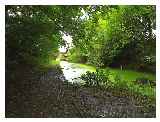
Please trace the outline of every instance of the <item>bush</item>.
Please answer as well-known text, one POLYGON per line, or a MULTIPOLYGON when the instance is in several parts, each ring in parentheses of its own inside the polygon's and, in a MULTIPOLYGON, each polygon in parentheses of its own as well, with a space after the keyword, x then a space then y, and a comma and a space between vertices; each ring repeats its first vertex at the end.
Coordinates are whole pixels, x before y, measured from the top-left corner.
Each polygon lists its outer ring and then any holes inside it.
POLYGON ((110 73, 109 69, 96 69, 96 72, 93 72, 87 71, 86 74, 82 74, 80 78, 85 81, 85 85, 88 86, 104 86, 108 88, 110 87, 111 88, 122 89, 126 89, 127 87, 127 81, 123 81, 121 77, 119 76, 121 75, 116 75, 114 78, 114 80, 110 80, 110 73))
POLYGON ((96 72, 93 72, 87 71, 86 74, 82 74, 80 78, 85 81, 85 85, 88 86, 100 86, 105 85, 110 81, 109 78, 109 74, 110 74, 109 70, 105 71, 102 69, 96 69, 96 72))

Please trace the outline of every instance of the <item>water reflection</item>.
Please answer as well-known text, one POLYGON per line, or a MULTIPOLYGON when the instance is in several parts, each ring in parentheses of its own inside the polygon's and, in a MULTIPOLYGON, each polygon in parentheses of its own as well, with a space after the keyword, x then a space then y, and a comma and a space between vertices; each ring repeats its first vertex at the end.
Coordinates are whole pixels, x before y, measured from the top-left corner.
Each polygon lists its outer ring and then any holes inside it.
POLYGON ((80 75, 86 72, 87 70, 88 69, 78 67, 75 63, 70 63, 66 61, 60 61, 60 65, 62 69, 64 75, 66 79, 67 81, 68 79, 68 81, 73 83, 74 82, 82 82, 84 81, 79 78, 78 77, 82 76, 80 75))

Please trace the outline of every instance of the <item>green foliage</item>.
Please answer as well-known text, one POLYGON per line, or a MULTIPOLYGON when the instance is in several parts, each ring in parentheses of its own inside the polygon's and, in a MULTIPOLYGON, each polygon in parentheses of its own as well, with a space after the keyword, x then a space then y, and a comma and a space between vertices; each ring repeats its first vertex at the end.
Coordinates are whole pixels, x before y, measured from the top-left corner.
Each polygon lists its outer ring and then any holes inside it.
POLYGON ((6 6, 6 15, 6 54, 10 62, 14 61, 18 63, 23 62, 34 64, 46 63, 50 60, 55 59, 58 54, 58 50, 59 46, 65 45, 64 41, 62 38, 62 32, 68 34, 72 36, 73 40, 74 49, 70 49, 72 50, 69 55, 69 60, 76 62, 81 62, 85 63, 92 64, 99 67, 112 66, 118 67, 122 65, 125 68, 133 68, 138 70, 142 70, 155 72, 155 66, 156 62, 155 57, 155 45, 156 35, 151 31, 155 30, 155 24, 156 26, 155 17, 155 6, 96 6, 22 6, 6 6))
POLYGON ((77 33, 72 35, 74 40, 73 41, 76 49, 80 49, 79 54, 87 57, 87 62, 90 64, 101 67, 106 66, 112 66, 119 67, 122 65, 126 68, 133 68, 137 70, 143 70, 155 72, 155 62, 150 63, 146 63, 144 59, 147 56, 151 57, 155 57, 155 34, 151 31, 155 29, 155 6, 88 6, 83 8, 86 14, 88 14, 88 19, 83 19, 79 25, 80 31, 77 31, 77 33), (80 30, 83 29, 83 31, 80 30))
POLYGON ((86 56, 81 55, 80 50, 76 48, 72 48, 72 50, 71 48, 68 54, 68 60, 72 62, 79 63, 86 63, 86 56))
MULTIPOLYGON (((69 51, 68 56, 69 61, 86 63, 94 65, 98 67, 103 67, 110 66, 127 68, 140 70, 145 71, 150 71, 155 72, 156 59, 155 48, 155 44, 156 37, 152 30, 155 29, 156 22, 155 21, 155 6, 19 6, 6 6, 6 51, 7 65, 19 64, 23 63, 35 65, 46 64, 50 64, 51 61, 56 58, 58 54, 58 47, 64 45, 64 41, 62 38, 62 32, 72 35, 74 47, 69 51), (86 16, 87 17, 83 18, 84 14, 86 16), (83 14, 82 10, 85 12, 83 14)), ((97 70, 95 73, 87 72, 87 75, 83 75, 83 79, 90 77, 87 85, 100 85, 108 83, 113 85, 111 80, 109 78, 108 71, 97 70)), ((121 88, 126 86, 126 81, 134 77, 139 77, 140 73, 127 72, 126 74, 124 73, 127 78, 121 78, 117 75, 113 80, 115 84, 114 85, 121 88)), ((121 76, 123 76, 123 72, 119 71, 117 73, 122 73, 121 76)))
POLYGON ((117 74, 114 78, 113 87, 117 89, 128 89, 127 82, 129 81, 122 80, 121 76, 117 74))
POLYGON ((86 81, 85 84, 87 86, 101 86, 107 84, 110 80, 109 79, 109 75, 110 73, 108 69, 108 72, 104 72, 104 70, 102 69, 96 69, 96 72, 93 72, 87 71, 86 74, 82 74, 80 78, 85 81, 86 81))
MULTIPOLYGON (((117 61, 119 61, 119 65, 126 65, 134 62, 138 64, 139 63, 144 64, 144 60, 143 62, 139 57, 143 57, 147 54, 149 54, 148 50, 150 50, 150 48, 156 48, 152 46, 148 46, 151 45, 148 43, 152 42, 152 45, 155 44, 154 35, 150 31, 153 27, 149 26, 151 27, 149 29, 148 24, 154 23, 154 18, 152 21, 150 18, 150 23, 145 19, 150 17, 150 14, 154 14, 153 9, 152 11, 153 6, 120 6, 119 9, 115 10, 112 12, 110 12, 114 14, 110 14, 110 19, 108 20, 110 24, 108 25, 109 31, 110 29, 108 36, 108 40, 105 45, 103 53, 103 61, 107 64, 116 64, 117 61), (147 9, 144 8, 148 8, 147 11, 143 11, 147 9), (114 18, 115 20, 116 18, 115 23, 114 22, 114 18), (135 13, 132 12, 135 11, 135 13), (146 34, 149 33, 151 34, 146 34)), ((152 51, 152 54, 155 55, 154 51, 152 51)))
POLYGON ((6 50, 7 64, 12 64, 12 62, 16 62, 17 64, 22 63, 31 64, 33 65, 46 64, 57 57, 59 45, 63 45, 62 34, 61 36, 61 31, 65 31, 69 30, 67 28, 73 29, 76 28, 72 25, 75 20, 71 20, 74 18, 78 15, 79 7, 71 6, 22 6, 19 5, 15 6, 6 6, 6 39, 6 50), (69 14, 65 14, 67 10, 69 14))
POLYGON ((155 80, 154 81, 156 80, 156 75, 152 74, 152 73, 141 72, 130 70, 126 70, 125 69, 123 70, 115 68, 117 69, 113 68, 115 69, 111 68, 110 68, 110 72, 111 71, 113 75, 120 74, 122 79, 123 80, 130 81, 134 81, 138 78, 141 77, 145 77, 151 80, 155 80))
MULTIPOLYGON (((117 91, 122 91, 122 90, 130 92, 131 94, 135 94, 139 95, 146 96, 153 98, 155 97, 155 87, 149 83, 145 84, 135 84, 134 81, 130 81, 124 80, 122 78, 119 74, 113 75, 109 69, 105 70, 101 69, 99 69, 95 71, 97 72, 86 72, 86 74, 82 74, 80 78, 85 81, 85 85, 89 87, 95 86, 102 87, 110 89, 113 89, 117 91), (111 77, 112 74, 113 80, 111 77)), ((147 80, 149 79, 140 78, 136 79, 139 81, 141 80, 142 82, 147 80)), ((150 79, 149 81, 151 82, 150 79)))
MULTIPOLYGON (((110 79, 114 80, 114 77, 118 74, 119 74, 121 79, 127 81, 136 81, 136 79, 140 77, 144 77, 152 81, 156 81, 156 75, 151 73, 142 72, 130 70, 125 70, 127 69, 122 70, 118 68, 107 68, 108 69, 104 68, 100 68, 106 70, 108 70, 109 69, 110 73, 110 79)), ((84 64, 76 63, 75 66, 79 68, 84 68, 88 70, 89 71, 94 72, 96 71, 96 67, 92 65, 84 64)))

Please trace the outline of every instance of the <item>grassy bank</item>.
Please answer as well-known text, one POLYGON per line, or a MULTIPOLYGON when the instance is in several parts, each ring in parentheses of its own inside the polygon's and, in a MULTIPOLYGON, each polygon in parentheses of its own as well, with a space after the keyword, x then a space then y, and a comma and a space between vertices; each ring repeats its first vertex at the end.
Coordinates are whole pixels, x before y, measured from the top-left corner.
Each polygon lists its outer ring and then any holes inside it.
MULTIPOLYGON (((139 84, 135 82, 138 78, 146 78, 150 80, 155 81, 156 79, 156 75, 149 73, 140 72, 136 71, 128 70, 122 70, 118 69, 108 68, 110 73, 109 78, 110 79, 112 83, 111 82, 111 86, 108 84, 104 87, 112 87, 116 90, 119 90, 124 89, 132 93, 141 95, 150 97, 154 99, 155 99, 156 91, 155 87, 154 87, 149 84, 144 84, 146 85, 139 84), (118 74, 119 78, 117 81, 115 78, 118 74)), ((85 68, 89 70, 91 72, 96 72, 96 67, 84 64, 74 64, 78 67, 85 68)), ((103 72, 108 72, 107 68, 103 70, 105 71, 103 72)))
MULTIPOLYGON (((140 77, 145 77, 150 80, 154 80, 155 82, 156 78, 156 75, 149 73, 140 72, 136 71, 128 70, 124 70, 112 68, 109 68, 110 71, 112 75, 116 75, 117 74, 121 76, 122 80, 131 81, 133 81, 140 77)), ((85 64, 76 63, 75 65, 78 67, 85 68, 92 72, 95 72, 96 71, 96 67, 94 66, 89 65, 85 64)))

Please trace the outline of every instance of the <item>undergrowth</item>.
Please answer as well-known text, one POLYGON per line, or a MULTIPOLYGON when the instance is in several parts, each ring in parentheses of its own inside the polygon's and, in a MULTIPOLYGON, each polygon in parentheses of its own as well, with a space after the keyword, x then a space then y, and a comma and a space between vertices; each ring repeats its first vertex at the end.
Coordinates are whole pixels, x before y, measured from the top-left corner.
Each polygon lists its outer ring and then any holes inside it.
MULTIPOLYGON (((132 81, 128 81, 122 80, 121 76, 118 74, 114 75, 111 80, 110 74, 111 75, 112 75, 109 69, 106 70, 102 69, 96 69, 96 72, 92 72, 88 71, 84 74, 82 74, 80 78, 85 81, 85 86, 89 87, 91 86, 104 87, 109 89, 113 89, 119 91, 127 91, 133 94, 135 94, 145 96, 152 98, 155 98, 155 86, 152 86, 150 82, 145 77, 144 79, 143 82, 138 82, 140 80, 132 81), (144 82, 145 79, 145 83, 142 83, 144 82)), ((139 78, 139 79, 143 79, 144 78, 139 78)))

